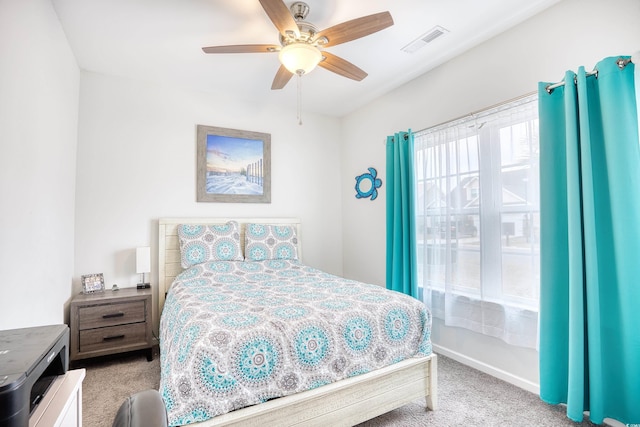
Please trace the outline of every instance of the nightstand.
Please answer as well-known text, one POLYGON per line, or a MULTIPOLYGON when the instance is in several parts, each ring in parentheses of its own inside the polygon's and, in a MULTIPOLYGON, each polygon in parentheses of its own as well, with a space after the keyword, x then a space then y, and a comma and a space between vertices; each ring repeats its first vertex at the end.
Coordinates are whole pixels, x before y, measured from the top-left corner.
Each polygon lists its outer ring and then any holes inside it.
POLYGON ((80 294, 73 298, 70 305, 70 360, 74 360, 138 350, 147 350, 147 360, 151 361, 153 357, 152 348, 152 298, 151 289, 124 288, 117 291, 107 290, 101 293, 85 294, 80 294))

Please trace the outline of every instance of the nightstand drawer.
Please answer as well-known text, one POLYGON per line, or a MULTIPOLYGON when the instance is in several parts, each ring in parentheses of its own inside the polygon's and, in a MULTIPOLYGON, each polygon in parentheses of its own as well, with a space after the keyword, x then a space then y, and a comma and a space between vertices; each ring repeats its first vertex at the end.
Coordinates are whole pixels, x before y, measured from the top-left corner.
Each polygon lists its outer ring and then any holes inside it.
POLYGON ((70 306, 70 361, 125 352, 140 350, 147 350, 147 358, 150 362, 153 358, 152 349, 153 345, 152 322, 152 295, 150 289, 123 288, 117 291, 108 291, 97 293, 76 295, 72 300, 70 306))
POLYGON ((79 308, 79 321, 80 329, 83 330, 116 325, 121 325, 130 323, 145 322, 145 302, 141 300, 140 301, 126 302, 108 304, 97 306, 87 306, 79 308))
POLYGON ((146 334, 146 323, 132 324, 80 331, 79 344, 79 352, 87 352, 96 351, 114 348, 113 346, 122 347, 140 344, 144 345, 147 341, 146 334))

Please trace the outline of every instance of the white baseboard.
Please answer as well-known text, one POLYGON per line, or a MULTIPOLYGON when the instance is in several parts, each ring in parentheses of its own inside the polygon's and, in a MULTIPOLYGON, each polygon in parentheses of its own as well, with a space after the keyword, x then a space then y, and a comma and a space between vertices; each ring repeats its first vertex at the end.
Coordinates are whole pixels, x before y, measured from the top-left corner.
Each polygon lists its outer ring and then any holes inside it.
POLYGON ((500 369, 457 352, 435 344, 433 344, 433 348, 434 352, 450 358, 480 371, 538 395, 540 392, 540 385, 522 378, 500 369))

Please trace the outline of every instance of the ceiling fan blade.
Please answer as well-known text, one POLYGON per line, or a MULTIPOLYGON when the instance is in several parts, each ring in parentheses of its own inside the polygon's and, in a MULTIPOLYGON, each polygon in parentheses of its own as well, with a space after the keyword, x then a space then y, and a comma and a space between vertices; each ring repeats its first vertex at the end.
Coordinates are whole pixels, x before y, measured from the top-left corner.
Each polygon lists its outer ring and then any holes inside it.
POLYGON ((237 45, 219 46, 203 47, 202 50, 206 53, 268 53, 275 52, 280 50, 281 46, 268 44, 256 44, 254 45, 237 45))
POLYGON ((271 89, 273 90, 282 89, 289 81, 293 75, 292 73, 288 71, 284 65, 281 65, 277 72, 272 84, 271 89))
POLYGON ((393 20, 389 12, 381 12, 379 13, 370 15, 341 23, 319 32, 316 38, 325 37, 329 40, 327 43, 322 45, 322 47, 327 47, 336 45, 354 40, 371 34, 393 25, 393 20))
POLYGON ((368 74, 357 66, 337 56, 322 50, 322 55, 325 59, 318 64, 321 67, 345 77, 358 81, 363 80, 368 74))
POLYGON ((285 37, 289 35, 299 38, 300 36, 300 32, 296 22, 287 6, 286 6, 282 0, 259 0, 264 10, 280 33, 285 37))

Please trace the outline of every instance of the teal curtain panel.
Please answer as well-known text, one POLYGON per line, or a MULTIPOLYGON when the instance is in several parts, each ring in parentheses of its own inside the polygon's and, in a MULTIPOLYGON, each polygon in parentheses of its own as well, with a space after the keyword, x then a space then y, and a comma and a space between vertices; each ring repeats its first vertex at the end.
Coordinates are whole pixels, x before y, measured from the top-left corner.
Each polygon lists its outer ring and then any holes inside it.
POLYGON ((542 400, 551 404, 567 403, 567 416, 574 421, 582 421, 586 410, 592 423, 601 424, 604 418, 611 418, 627 424, 640 424, 640 154, 634 66, 625 56, 602 59, 596 66, 597 73, 587 73, 584 67, 566 73, 563 84, 550 90, 548 82, 539 84, 540 143, 541 263, 540 308, 540 392, 542 400))
POLYGON ((387 175, 386 198, 386 288, 397 291, 418 298, 416 257, 414 191, 414 136, 410 129, 408 132, 400 132, 387 137, 386 150, 386 171, 387 175))

